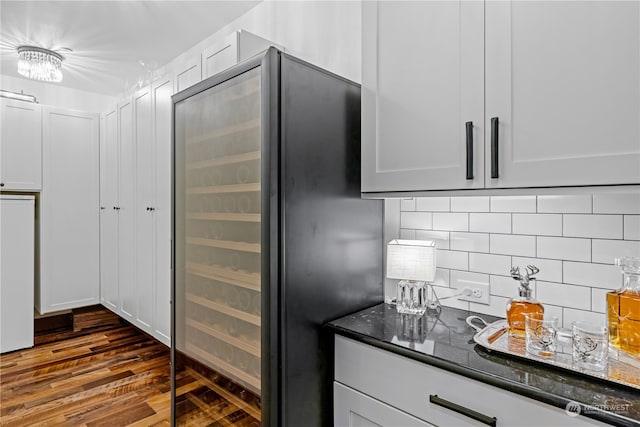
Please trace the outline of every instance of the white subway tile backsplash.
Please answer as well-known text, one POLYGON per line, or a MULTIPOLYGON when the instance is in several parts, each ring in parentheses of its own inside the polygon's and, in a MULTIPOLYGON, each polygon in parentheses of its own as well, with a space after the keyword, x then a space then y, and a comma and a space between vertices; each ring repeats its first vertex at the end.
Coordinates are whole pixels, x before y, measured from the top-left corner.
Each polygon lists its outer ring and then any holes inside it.
POLYGON ((469 227, 469 213, 445 213, 433 212, 433 229, 437 230, 456 231, 468 231, 469 227))
POLYGON ((451 232, 450 235, 450 249, 455 250, 459 250, 473 252, 489 252, 489 234, 483 233, 452 232, 451 232))
POLYGON ((520 267, 520 270, 523 271, 527 265, 535 265, 540 271, 535 276, 537 279, 551 282, 562 282, 562 261, 538 258, 532 258, 512 257, 512 266, 520 267))
POLYGON ((450 279, 450 272, 448 269, 440 268, 436 268, 436 273, 434 283, 436 286, 449 287, 450 279))
POLYGON ((402 199, 401 202, 400 210, 403 211, 416 211, 416 201, 413 197, 409 199, 402 199))
POLYGON ((614 259, 625 256, 640 257, 640 241, 607 240, 593 239, 592 242, 592 262, 611 264, 614 264, 614 259))
POLYGON ((587 310, 591 310, 591 288, 583 286, 570 285, 566 284, 540 281, 537 281, 537 289, 536 293, 538 301, 544 304, 550 304, 561 305, 572 308, 587 310))
POLYGON ((406 229, 402 228, 404 229, 400 229, 400 233, 399 237, 400 239, 411 240, 415 240, 416 238, 416 230, 414 229, 406 229))
POLYGON ((623 219, 622 215, 563 215, 563 235, 567 237, 581 237, 611 239, 622 239, 623 235, 623 219))
POLYGON ((449 232, 432 231, 420 230, 416 230, 415 239, 420 240, 430 240, 436 242, 436 248, 441 249, 449 249, 450 245, 449 236, 449 232))
POLYGON ((495 254, 514 255, 535 257, 536 253, 536 237, 534 236, 506 235, 502 234, 490 234, 490 252, 495 254))
POLYGON ((513 226, 513 234, 543 235, 544 236, 562 236, 562 214, 513 214, 512 220, 513 226))
POLYGON ((564 328, 571 328, 571 323, 575 321, 585 321, 594 323, 599 324, 606 324, 606 318, 605 314, 589 311, 574 309, 565 307, 563 310, 563 320, 562 324, 564 328))
POLYGON ((469 270, 475 272, 502 275, 508 275, 511 267, 511 257, 509 256, 475 253, 469 253, 469 270))
POLYGON ((451 198, 451 202, 450 207, 452 212, 489 212, 489 196, 475 196, 471 197, 457 197, 451 198))
POLYGON ((622 281, 622 276, 619 267, 610 265, 574 262, 563 262, 563 281, 564 283, 608 289, 615 289, 620 288, 622 281))
POLYGON ((469 309, 475 312, 492 316, 506 318, 506 308, 509 298, 502 297, 498 296, 491 296, 489 305, 487 305, 471 302, 469 304, 469 309))
POLYGON ((416 211, 448 212, 450 209, 450 197, 429 197, 427 198, 416 198, 416 211))
MULTIPOLYGON (((513 298, 518 296, 519 283, 510 276, 506 277, 507 276, 490 275, 490 291, 491 295, 495 295, 509 298, 513 298)), ((533 287, 535 288, 535 284, 533 287)))
POLYGON ((537 236, 537 256, 540 258, 547 258, 559 260, 583 261, 588 262, 591 260, 591 239, 552 237, 537 236))
POLYGON ((400 227, 408 229, 432 229, 433 215, 431 212, 401 212, 400 217, 400 227))
POLYGON ((498 233, 511 234, 511 214, 507 213, 469 213, 469 231, 476 232, 498 233))
POLYGON ((603 194, 593 194, 593 213, 614 214, 640 214, 640 192, 633 193, 603 194))
POLYGON ((624 215, 624 240, 640 240, 640 215, 624 215))
POLYGON ((436 253, 436 265, 442 268, 462 270, 468 270, 469 263, 468 262, 469 254, 466 252, 458 251, 442 250, 438 249, 436 253))
POLYGON ((531 213, 535 213, 537 208, 536 196, 492 196, 490 199, 490 212, 501 212, 512 213, 518 212, 531 213))
POLYGON ((591 288, 591 296, 592 302, 591 311, 602 313, 607 313, 606 294, 611 290, 605 289, 591 288))
POLYGON ((543 195, 537 197, 537 213, 592 213, 592 195, 543 195))
MULTIPOLYGON (((545 305, 545 316, 556 316, 566 328, 575 320, 603 321, 606 311, 606 293, 623 285, 619 267, 612 265, 614 258, 622 256, 640 256, 640 191, 623 189, 630 194, 532 195, 441 197, 419 197, 403 199, 388 199, 385 204, 385 237, 436 241, 437 251, 435 287, 438 297, 457 294, 459 288, 474 283, 490 283, 490 305, 471 303, 453 298, 442 300, 442 305, 503 317, 506 313, 506 301, 518 295, 518 282, 512 279, 509 272, 512 265, 523 269, 528 265, 536 265, 540 270, 532 284, 533 295, 545 305)), ((395 283, 385 280, 385 299, 395 298, 395 283)))

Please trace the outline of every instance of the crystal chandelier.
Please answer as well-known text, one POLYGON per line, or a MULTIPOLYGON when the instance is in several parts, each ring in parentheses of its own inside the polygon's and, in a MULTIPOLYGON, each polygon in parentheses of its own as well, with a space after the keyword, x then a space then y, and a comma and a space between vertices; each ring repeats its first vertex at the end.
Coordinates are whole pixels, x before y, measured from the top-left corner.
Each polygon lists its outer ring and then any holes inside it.
POLYGON ((58 53, 48 49, 31 46, 19 46, 17 49, 19 57, 18 68, 18 73, 26 77, 31 79, 52 82, 58 82, 62 81, 62 75, 61 68, 64 57, 58 53))

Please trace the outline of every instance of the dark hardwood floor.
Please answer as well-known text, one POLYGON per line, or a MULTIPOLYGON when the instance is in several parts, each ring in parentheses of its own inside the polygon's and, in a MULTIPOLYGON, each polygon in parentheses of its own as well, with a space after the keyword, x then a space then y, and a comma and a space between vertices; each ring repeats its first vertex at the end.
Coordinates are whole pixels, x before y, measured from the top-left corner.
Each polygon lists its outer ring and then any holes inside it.
MULTIPOLYGON (((83 313, 73 315, 73 327, 63 328, 37 333, 35 347, 0 355, 0 426, 83 426, 92 427, 145 426, 170 426, 170 357, 168 348, 129 324, 111 316, 102 309, 90 316, 83 313)), ((193 365, 181 363, 182 367, 176 378, 178 426, 214 426, 255 427, 260 425, 260 411, 255 397, 234 394, 228 380, 221 376, 193 365)))

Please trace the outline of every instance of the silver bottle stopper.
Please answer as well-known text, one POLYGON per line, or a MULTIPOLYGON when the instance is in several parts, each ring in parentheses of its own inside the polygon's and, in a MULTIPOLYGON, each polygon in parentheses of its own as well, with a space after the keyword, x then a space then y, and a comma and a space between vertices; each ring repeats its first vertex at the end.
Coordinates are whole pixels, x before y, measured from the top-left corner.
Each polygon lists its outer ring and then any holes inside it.
POLYGON ((526 271, 523 275, 520 271, 520 267, 512 267, 510 271, 511 275, 514 280, 518 280, 520 283, 519 295, 523 297, 530 297, 531 295, 530 281, 535 280, 535 276, 540 270, 536 266, 532 265, 526 265, 526 271))

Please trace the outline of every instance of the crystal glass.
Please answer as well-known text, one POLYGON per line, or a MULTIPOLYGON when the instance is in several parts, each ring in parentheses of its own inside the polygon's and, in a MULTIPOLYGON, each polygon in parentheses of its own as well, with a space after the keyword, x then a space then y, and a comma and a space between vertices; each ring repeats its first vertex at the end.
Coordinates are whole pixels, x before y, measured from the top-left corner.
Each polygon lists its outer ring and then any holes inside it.
POLYGON ((557 341, 558 321, 557 317, 541 318, 537 315, 525 315, 525 329, 526 349, 528 353, 543 357, 551 357, 555 356, 557 345, 557 341))
POLYGON ((572 322, 572 353, 574 364, 582 368, 596 371, 600 371, 604 370, 607 364, 608 348, 608 330, 607 326, 583 321, 572 322))

